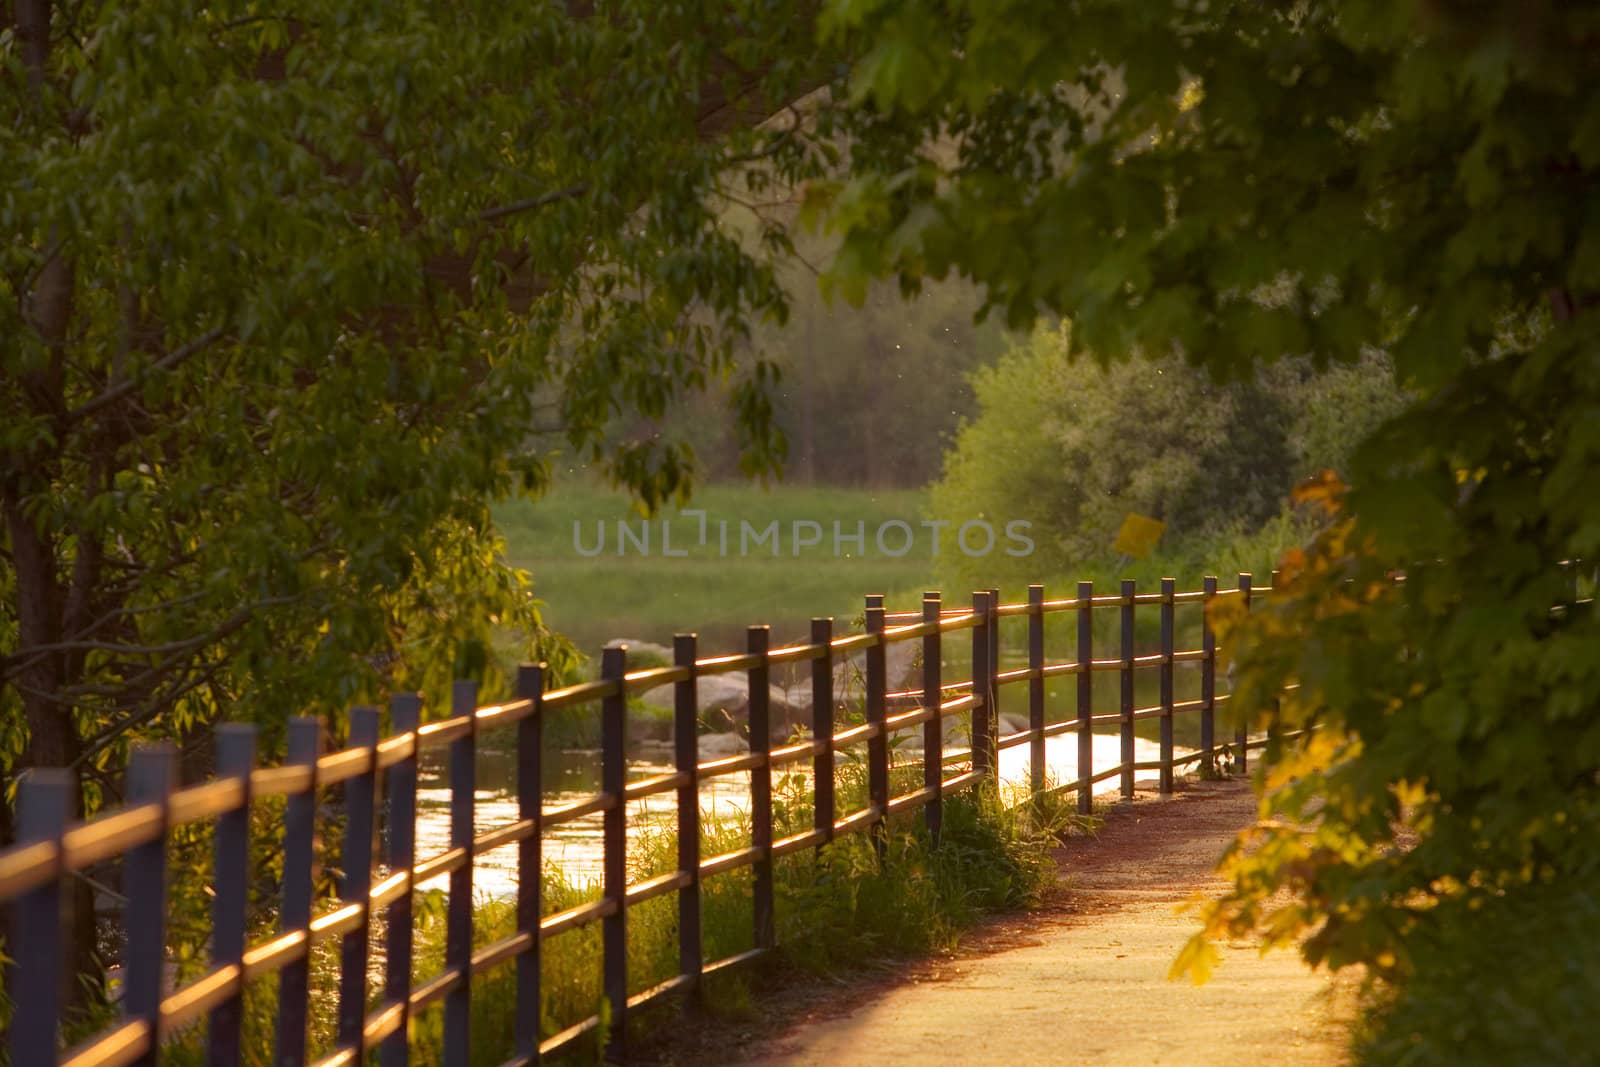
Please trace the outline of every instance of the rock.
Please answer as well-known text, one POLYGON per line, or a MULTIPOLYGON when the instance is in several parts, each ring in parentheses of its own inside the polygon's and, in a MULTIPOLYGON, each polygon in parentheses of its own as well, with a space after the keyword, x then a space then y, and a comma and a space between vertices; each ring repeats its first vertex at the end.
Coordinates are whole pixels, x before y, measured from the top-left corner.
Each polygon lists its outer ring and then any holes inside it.
POLYGON ((808 672, 802 677, 797 671, 794 677, 775 678, 770 688, 770 699, 775 703, 780 701, 790 709, 809 711, 814 700, 808 672))
POLYGON ((669 744, 673 735, 673 723, 671 717, 656 717, 648 715, 634 715, 629 717, 628 729, 631 744, 642 744, 659 742, 669 744))
MULTIPOLYGON (((744 729, 748 724, 749 702, 748 680, 743 671, 730 674, 706 676, 700 679, 697 689, 700 718, 702 722, 713 727, 724 726, 735 729, 744 729)), ((770 730, 772 741, 779 743, 787 740, 796 726, 809 723, 811 702, 809 686, 788 689, 772 684, 768 692, 770 730)), ((647 691, 640 698, 646 703, 659 707, 673 707, 674 687, 669 685, 647 691)))
POLYGON ((660 660, 668 664, 673 662, 674 654, 672 648, 661 644, 640 639, 623 637, 612 639, 608 644, 618 642, 626 645, 630 658, 637 657, 648 660, 660 660))
MULTIPOLYGON (((744 671, 705 676, 698 679, 697 692, 699 707, 702 712, 709 709, 744 707, 748 705, 748 682, 744 671)), ((668 708, 673 707, 675 699, 675 686, 669 684, 648 690, 640 697, 645 703, 668 708)))
POLYGON ((1028 730, 1029 724, 1026 717, 1003 712, 998 715, 998 726, 1000 735, 1004 736, 1028 730))
MULTIPOLYGON (((801 728, 809 728, 813 703, 810 662, 780 664, 772 669, 768 695, 772 744, 783 744, 801 728)), ((748 677, 744 671, 702 676, 697 685, 698 708, 702 724, 742 731, 747 727, 749 702, 748 677)), ((907 641, 888 645, 886 652, 886 675, 890 692, 919 687, 921 673, 918 667, 919 641, 907 641)), ((834 664, 833 693, 835 703, 859 703, 864 691, 864 660, 859 654, 834 664)), ((662 685, 644 692, 639 699, 655 707, 672 708, 675 698, 674 685, 662 685)), ((640 641, 639 647, 660 648, 640 641)))
POLYGON ((919 666, 921 645, 920 639, 897 641, 886 646, 885 655, 887 683, 890 691, 919 687, 921 683, 919 666))
POLYGON ((711 759, 735 756, 748 750, 748 745, 738 733, 732 731, 723 733, 713 733, 701 735, 698 740, 699 754, 702 759, 711 759))

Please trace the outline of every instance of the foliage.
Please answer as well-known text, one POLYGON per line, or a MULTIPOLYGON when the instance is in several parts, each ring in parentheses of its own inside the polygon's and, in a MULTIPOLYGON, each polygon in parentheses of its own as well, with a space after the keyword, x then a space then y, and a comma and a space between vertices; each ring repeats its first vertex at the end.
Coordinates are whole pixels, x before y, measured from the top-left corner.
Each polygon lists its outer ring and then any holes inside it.
MULTIPOLYGON (((1286 355, 1350 365, 1375 348, 1388 353, 1412 400, 1351 457, 1348 493, 1324 482, 1327 531, 1284 561, 1284 592, 1228 634, 1240 686, 1233 708, 1255 723, 1320 729, 1283 747, 1263 770, 1263 821, 1235 853, 1232 887, 1207 913, 1211 938, 1256 930, 1333 966, 1359 961, 1396 979, 1415 972, 1418 947, 1463 915, 1462 906, 1592 876, 1600 850, 1600 679, 1591 651, 1600 635, 1592 603, 1574 603, 1560 560, 1600 558, 1600 502, 1591 485, 1600 451, 1600 217, 1593 204, 1600 163, 1600 10, 1596 6, 1309 0, 1295 5, 931 0, 838 1, 827 9, 830 30, 857 50, 851 180, 812 186, 814 206, 840 231, 839 286, 894 272, 909 286, 956 271, 977 282, 1014 326, 1046 313, 1071 317, 1075 341, 1101 356, 1175 355, 1229 378, 1286 355), (1281 685, 1299 684, 1274 713, 1281 685)), ((1208 957, 1202 940, 1183 962, 1202 970, 1208 957)))
POLYGON ((1376 1006, 1374 1023, 1358 1049, 1356 1060, 1367 1067, 1449 1067, 1514 1063, 1548 1065, 1583 1063, 1594 1059, 1593 1010, 1600 1001, 1600 904, 1586 886, 1546 887, 1530 894, 1486 899, 1434 925, 1414 943, 1416 973, 1401 989, 1389 990, 1376 1006))
POLYGON ((1019 519, 1030 521, 1038 548, 1027 560, 1036 573, 1058 573, 1109 554, 1123 519, 1132 511, 1167 523, 1165 538, 1180 542, 1213 539, 1233 528, 1253 529, 1279 511, 1294 474, 1288 438, 1291 414, 1281 396, 1252 382, 1218 386, 1177 359, 1124 362, 1103 369, 1072 364, 1068 327, 1055 330, 1043 330, 974 377, 982 413, 962 428, 930 497, 933 514, 957 524, 979 514, 1000 525, 1019 519))
POLYGON ((997 526, 1019 519, 1030 522, 1034 551, 1024 556, 954 557, 945 568, 967 581, 1080 579, 1193 574, 1227 572, 1231 556, 1255 557, 1237 569, 1264 571, 1282 549, 1303 542, 1313 529, 1284 507, 1293 483, 1316 469, 1347 465, 1349 449, 1402 403, 1385 359, 1375 355, 1352 366, 1317 371, 1303 360, 1285 360, 1263 370, 1257 380, 1220 384, 1179 359, 1131 360, 1098 367, 1073 352, 1069 326, 1041 329, 974 376, 980 411, 962 427, 930 496, 930 512, 955 526, 981 515, 997 526), (1167 524, 1154 560, 1131 567, 1125 558, 1108 567, 1120 525, 1129 513, 1151 516, 1167 524), (1264 540, 1267 551, 1229 551, 1234 545, 1264 540))
POLYGON ((770 262, 781 233, 749 246, 711 210, 711 193, 746 180, 737 164, 756 153, 776 175, 807 172, 817 154, 805 131, 752 118, 819 80, 790 50, 810 18, 763 4, 623 4, 593 18, 579 5, 433 7, 312 2, 280 16, 247 4, 29 2, 1 16, 0 241, 0 639, 0 767, 63 764, 90 771, 92 807, 130 732, 184 736, 222 715, 278 722, 289 712, 337 710, 388 686, 434 689, 454 675, 494 679, 490 646, 496 624, 525 634, 520 652, 552 655, 524 576, 502 564, 487 503, 547 486, 554 452, 577 454, 650 505, 686 491, 694 459, 681 438, 610 436, 619 416, 657 418, 681 395, 730 379, 747 469, 771 472, 782 456, 768 397, 772 366, 735 348, 750 323, 786 313, 770 262))
POLYGON ((1304 359, 1286 359, 1259 369, 1267 387, 1290 412, 1289 442, 1296 481, 1328 469, 1348 474, 1355 449, 1379 426, 1402 411, 1410 396, 1396 380, 1390 357, 1377 351, 1364 351, 1356 361, 1317 368, 1304 359))

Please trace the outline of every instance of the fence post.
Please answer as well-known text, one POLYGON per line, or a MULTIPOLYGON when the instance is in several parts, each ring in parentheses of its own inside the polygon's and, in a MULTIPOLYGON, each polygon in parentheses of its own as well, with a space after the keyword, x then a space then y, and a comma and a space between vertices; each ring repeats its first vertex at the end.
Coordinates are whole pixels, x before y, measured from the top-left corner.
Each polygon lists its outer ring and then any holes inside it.
POLYGON ((999 782, 999 753, 998 744, 1001 689, 998 683, 998 676, 1001 672, 1000 617, 998 613, 1002 602, 999 589, 989 589, 989 596, 989 674, 988 687, 990 696, 989 709, 986 715, 988 750, 997 787, 999 782))
MULTIPOLYGON (((415 694, 397 694, 391 698, 391 731, 398 736, 411 735, 413 747, 410 755, 386 771, 387 811, 387 860, 392 872, 412 872, 415 865, 415 834, 417 767, 416 732, 420 723, 420 698, 415 694)), ((384 1039, 380 1051, 381 1067, 405 1067, 409 1061, 408 1030, 413 950, 413 887, 409 887, 387 906, 385 913, 385 1000, 400 1007, 401 1019, 397 1030, 384 1039)))
MULTIPOLYGON (((345 788, 346 825, 340 863, 343 869, 341 897, 346 904, 360 904, 364 910, 370 898, 372 846, 376 784, 375 751, 380 729, 380 712, 376 707, 364 706, 351 709, 347 748, 364 750, 368 754, 364 771, 347 780, 345 788)), ((370 916, 364 914, 361 923, 340 938, 340 976, 336 1044, 356 1052, 356 1062, 365 1060, 363 1035, 366 998, 366 980, 370 916)))
POLYGON ((884 730, 887 683, 886 670, 886 647, 882 639, 885 626, 884 598, 880 593, 866 597, 865 620, 866 633, 878 635, 878 642, 866 649, 865 656, 866 674, 865 719, 877 731, 868 741, 868 803, 875 811, 872 838, 876 847, 883 848, 888 796, 888 739, 884 730))
MULTIPOLYGON (((316 765, 321 743, 321 722, 310 717, 291 718, 288 728, 286 764, 307 767, 311 780, 304 791, 288 796, 285 807, 283 878, 280 930, 284 933, 303 932, 308 936, 311 917, 317 783, 316 765)), ((306 1058, 308 981, 310 950, 309 942, 303 954, 280 970, 275 1063, 282 1067, 302 1067, 306 1058)))
MULTIPOLYGON (((1237 768, 1240 773, 1245 773, 1248 769, 1248 724, 1241 720, 1236 728, 1235 741, 1238 751, 1237 768)), ((1250 611, 1252 599, 1252 574, 1248 572, 1238 572, 1237 587, 1243 597, 1246 613, 1250 611)), ((1236 700, 1230 699, 1230 710, 1236 717, 1239 713, 1236 700)), ((1230 684, 1230 698, 1233 688, 1230 684)))
POLYGON ((824 746, 813 758, 814 808, 814 829, 821 834, 823 843, 833 840, 835 817, 835 780, 833 739, 834 731, 833 662, 831 645, 833 619, 829 617, 811 620, 810 643, 822 646, 823 652, 811 664, 812 727, 813 739, 824 746))
POLYGON ((12 993, 14 1014, 9 1043, 13 1067, 53 1067, 57 1062, 57 1045, 64 987, 71 978, 63 964, 65 940, 62 888, 65 871, 59 861, 59 846, 68 824, 75 784, 68 770, 38 767, 24 775, 18 790, 18 844, 54 842, 58 849, 57 868, 51 880, 21 896, 14 905, 11 952, 15 955, 7 974, 7 987, 12 993))
POLYGON ((444 1067, 468 1067, 471 1053, 470 1012, 473 923, 473 875, 475 820, 477 682, 459 679, 452 685, 451 718, 468 717, 467 731, 449 745, 451 808, 450 848, 465 850, 465 863, 450 873, 447 908, 445 966, 447 971, 455 971, 459 980, 445 997, 443 1047, 444 1067))
POLYGON ((1174 791, 1174 740, 1173 731, 1174 697, 1175 583, 1174 578, 1162 578, 1161 582, 1160 623, 1161 654, 1160 667, 1160 755, 1159 790, 1164 796, 1174 791))
POLYGON ((1136 747, 1134 715, 1136 703, 1135 672, 1135 642, 1136 580, 1125 579, 1121 581, 1119 674, 1120 682, 1120 750, 1120 796, 1125 800, 1132 800, 1135 793, 1135 773, 1134 768, 1136 747))
MULTIPOLYGON (((241 966, 245 947, 249 867, 248 836, 251 799, 250 776, 255 762, 256 728, 252 723, 221 723, 215 730, 217 772, 220 778, 237 777, 241 782, 241 797, 236 807, 218 817, 215 830, 212 959, 213 967, 241 966)), ((242 1063, 241 1035, 243 982, 239 991, 212 1009, 208 1022, 208 1059, 212 1064, 242 1063)))
POLYGON ((978 778, 994 773, 988 745, 989 711, 992 705, 992 681, 993 673, 990 663, 992 644, 988 632, 991 618, 990 599, 987 591, 975 591, 972 596, 972 609, 976 623, 972 631, 971 648, 973 705, 970 720, 972 770, 978 778))
POLYGON ((161 1044, 160 1007, 163 992, 167 885, 167 801, 175 785, 177 754, 170 744, 162 743, 133 751, 127 775, 127 796, 130 807, 155 803, 162 806, 160 833, 152 840, 127 851, 124 863, 124 888, 127 894, 124 1014, 129 1021, 143 1020, 148 1027, 149 1043, 145 1052, 131 1062, 144 1067, 157 1067, 161 1044))
POLYGON ((1046 767, 1045 721, 1044 636, 1044 587, 1038 583, 1028 586, 1028 658, 1029 676, 1030 788, 1035 797, 1044 790, 1046 767))
POLYGON ((530 710, 517 724, 516 748, 518 820, 530 824, 530 832, 518 845, 517 929, 531 938, 527 950, 518 956, 516 968, 516 1017, 514 1027, 514 1050, 523 1063, 534 1064, 540 1062, 541 980, 542 944, 540 934, 542 879, 542 767, 544 663, 520 665, 516 677, 516 697, 530 702, 530 710))
POLYGON ((747 628, 747 653, 759 657, 758 663, 748 669, 750 743, 752 755, 761 757, 760 763, 751 770, 752 847, 758 850, 752 866, 752 896, 754 927, 754 946, 769 949, 775 945, 773 863, 771 848, 773 839, 772 784, 771 764, 766 760, 771 748, 769 647, 771 629, 763 624, 747 628))
POLYGON ((608 1058, 624 1060, 627 1041, 627 1010, 628 988, 626 934, 626 899, 627 877, 626 850, 626 695, 623 682, 626 672, 627 645, 613 641, 602 650, 601 678, 616 689, 601 700, 602 766, 601 787, 609 802, 603 817, 603 870, 602 893, 613 909, 602 921, 603 992, 610 1009, 608 1058))
POLYGON ((1211 622, 1211 608, 1217 592, 1218 580, 1215 576, 1205 576, 1203 580, 1201 686, 1200 732, 1200 747, 1202 751, 1202 766, 1209 772, 1215 772, 1215 691, 1216 641, 1211 622))
POLYGON ((700 979, 703 966, 701 922, 700 851, 698 752, 698 692, 696 672, 697 636, 693 632, 674 636, 674 665, 688 670, 689 677, 674 684, 674 749, 676 769, 687 776, 687 782, 677 791, 677 867, 688 877, 688 883, 678 891, 679 937, 679 971, 692 979, 694 1003, 701 997, 700 979))
POLYGON ((1092 727, 1093 629, 1092 582, 1080 581, 1077 586, 1077 689, 1078 747, 1077 772, 1078 776, 1077 809, 1080 815, 1092 814, 1093 736, 1092 727))
POLYGON ((932 717, 923 725, 924 771, 924 788, 932 791, 924 809, 925 824, 932 842, 937 846, 942 826, 942 802, 943 762, 942 747, 943 725, 940 709, 942 702, 942 661, 941 634, 938 628, 941 618, 941 595, 937 590, 924 593, 923 604, 923 623, 933 625, 933 631, 922 638, 922 685, 924 706, 932 709, 932 717))

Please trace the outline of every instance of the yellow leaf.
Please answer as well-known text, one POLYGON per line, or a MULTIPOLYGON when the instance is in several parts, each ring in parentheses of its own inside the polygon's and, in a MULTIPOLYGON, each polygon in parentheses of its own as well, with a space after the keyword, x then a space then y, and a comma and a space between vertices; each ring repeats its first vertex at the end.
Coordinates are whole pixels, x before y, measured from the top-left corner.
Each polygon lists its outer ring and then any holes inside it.
POLYGON ((1215 947, 1204 933, 1196 933, 1185 944, 1174 961, 1168 975, 1169 980, 1176 980, 1187 976, 1196 987, 1209 980, 1219 959, 1219 955, 1215 947))
POLYGON ((1347 488, 1334 470, 1325 469, 1307 479, 1294 489, 1293 497, 1297 503, 1314 503, 1320 505, 1328 514, 1336 514, 1340 509, 1340 502, 1347 488))
POLYGON ((1112 547, 1117 552, 1139 559, 1146 558, 1153 550, 1164 532, 1165 522, 1134 513, 1129 513, 1123 522, 1112 547))

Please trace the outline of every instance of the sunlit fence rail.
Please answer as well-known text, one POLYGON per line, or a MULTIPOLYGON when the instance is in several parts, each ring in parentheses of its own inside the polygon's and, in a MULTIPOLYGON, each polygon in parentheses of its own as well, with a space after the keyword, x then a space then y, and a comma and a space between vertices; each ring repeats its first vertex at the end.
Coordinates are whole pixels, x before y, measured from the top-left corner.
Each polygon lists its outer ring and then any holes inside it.
MULTIPOLYGON (((64 771, 35 770, 20 784, 19 844, 0 855, 0 899, 11 907, 13 968, 6 979, 15 1007, 9 1045, 13 1066, 155 1064, 164 1038, 204 1021, 210 1063, 242 1062, 242 998, 249 982, 277 977, 275 1063, 408 1064, 408 1022, 419 1011, 442 1003, 444 1064, 469 1063, 473 984, 496 967, 515 969, 514 1064, 532 1064, 569 1048, 604 1025, 598 1013, 552 1035, 541 1034, 541 946, 552 938, 598 922, 609 1039, 626 1041, 628 1013, 698 986, 707 975, 760 957, 775 949, 773 860, 851 833, 876 831, 892 816, 917 809, 937 841, 944 797, 996 779, 1002 750, 1029 746, 1027 790, 1075 793, 1079 811, 1089 812, 1095 785, 1116 777, 1123 797, 1133 796, 1136 771, 1156 771, 1162 793, 1187 764, 1211 764, 1218 757, 1216 642, 1206 620, 1198 648, 1175 648, 1174 611, 1182 605, 1263 592, 1243 573, 1232 590, 1207 577, 1199 590, 1138 591, 1130 580, 1108 595, 1080 582, 1073 597, 1052 600, 1035 584, 1024 602, 1004 604, 994 590, 975 592, 970 605, 950 610, 931 592, 917 611, 888 612, 881 596, 867 598, 864 632, 836 637, 832 619, 814 619, 806 643, 772 648, 767 626, 750 627, 744 653, 701 658, 693 634, 675 639, 673 665, 630 671, 623 644, 604 648, 599 680, 548 690, 540 665, 518 671, 515 700, 479 707, 475 683, 456 682, 448 716, 424 724, 419 696, 399 694, 390 703, 387 737, 378 707, 352 710, 346 747, 324 754, 317 719, 291 720, 284 764, 257 768, 253 726, 218 726, 215 780, 175 789, 176 752, 162 744, 134 751, 127 773, 126 807, 71 825, 71 782, 64 771), (68 1051, 59 1045, 65 940, 62 919, 67 878, 121 856, 125 969, 119 1022, 68 1051), (179 826, 211 820, 214 840, 209 970, 172 989, 167 967, 168 838, 179 826), (598 705, 602 740, 600 790, 577 801, 547 807, 541 777, 544 721, 553 710, 598 705), (541 901, 542 843, 550 828, 598 813, 603 819, 603 870, 598 898, 555 912, 541 901), (247 944, 251 806, 268 797, 284 797, 277 936, 247 944), (649 989, 631 991, 627 946, 629 909, 667 893, 677 895, 679 973, 649 989), (697 680, 730 671, 748 673, 748 753, 710 760, 699 758, 697 680), (700 908, 704 880, 750 867, 754 947, 723 959, 703 959, 700 908), (641 780, 626 780, 628 698, 667 685, 673 686, 673 770, 641 780), (474 821, 476 745, 481 730, 514 727, 517 819, 481 832, 474 821), (676 796, 676 869, 646 880, 629 881, 627 803, 666 793, 676 796), (501 847, 517 849, 516 930, 490 944, 474 944, 473 858, 501 847), (721 854, 701 855, 700 788, 709 778, 749 773, 749 844, 721 854), (430 749, 446 749, 450 796, 450 847, 436 855, 416 856, 418 761, 430 749), (307 1054, 311 946, 324 938, 338 942, 338 1018, 332 1049, 311 1062, 307 1054), (441 876, 448 880, 445 964, 438 975, 413 983, 413 896, 418 887, 441 876), (773 748, 768 687, 773 670, 809 667, 812 692, 809 738, 773 748), (318 907, 312 881, 322 792, 337 785, 343 794, 339 897, 318 907), (774 838, 773 771, 796 765, 809 768, 814 816, 810 829, 774 838), (921 787, 892 796, 889 739, 922 728, 921 787), (836 726, 836 664, 854 654, 864 658, 860 724, 836 726), (835 798, 835 755, 863 750, 867 774, 865 806, 841 812, 835 798), (885 651, 898 641, 920 644, 920 687, 890 691, 885 651), (1077 735, 1077 777, 1059 786, 1047 782, 1045 741, 1063 733, 1077 735), (1045 620, 1054 614, 1075 620, 1075 658, 1051 663, 1046 658, 1045 620), (1046 682, 1069 675, 1075 680, 1075 716, 1048 721, 1046 682), (1120 734, 1120 763, 1095 773, 1092 735, 1114 725, 1120 734), (1140 608, 1159 613, 1159 650, 1137 656, 1134 624, 1140 608), (1001 670, 1003 627, 1026 628, 1027 665, 1001 670), (1159 759, 1135 762, 1135 723, 1159 720, 1159 759), (1173 717, 1199 716, 1198 749, 1175 756, 1173 717), (1000 736, 998 709, 1015 698, 1026 705, 1028 728, 1000 736), (1198 664, 1200 697, 1174 700, 1174 667, 1198 664), (1096 653, 1095 613, 1117 613, 1118 647, 1096 653), (1094 713, 1096 678, 1117 678, 1118 711, 1094 713), (1135 675, 1157 672, 1159 700, 1135 706, 1135 675), (965 722, 969 744, 946 749, 946 719, 965 722), (946 680, 943 665, 970 652, 971 669, 963 679, 946 680), (371 944, 372 919, 381 918, 381 945, 371 944)), ((1237 734, 1230 745, 1237 769, 1255 742, 1237 734)))

